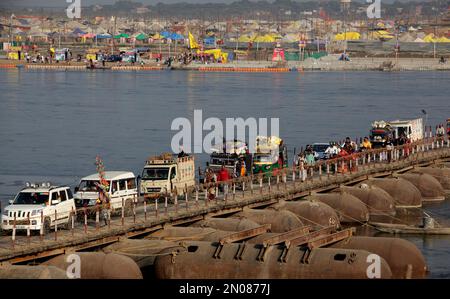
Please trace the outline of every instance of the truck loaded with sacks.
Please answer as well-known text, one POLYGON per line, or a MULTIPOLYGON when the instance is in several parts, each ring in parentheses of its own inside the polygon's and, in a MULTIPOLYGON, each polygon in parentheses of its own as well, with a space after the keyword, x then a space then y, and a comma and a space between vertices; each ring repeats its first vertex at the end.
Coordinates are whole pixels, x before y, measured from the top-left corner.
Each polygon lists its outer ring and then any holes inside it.
POLYGON ((192 188, 195 184, 195 156, 181 155, 175 156, 170 153, 163 153, 162 155, 149 157, 146 162, 140 180, 140 194, 147 198, 157 198, 169 193, 181 193, 186 188, 192 188))

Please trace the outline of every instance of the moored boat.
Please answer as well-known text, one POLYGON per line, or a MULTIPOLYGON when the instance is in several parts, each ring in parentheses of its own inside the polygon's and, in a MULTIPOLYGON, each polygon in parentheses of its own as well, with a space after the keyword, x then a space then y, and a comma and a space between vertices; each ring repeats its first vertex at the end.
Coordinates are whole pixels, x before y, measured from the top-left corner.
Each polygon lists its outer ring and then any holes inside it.
POLYGON ((414 226, 403 224, 384 223, 374 222, 369 222, 369 225, 375 227, 378 231, 387 233, 396 234, 414 234, 435 235, 450 235, 450 227, 432 227, 414 226))

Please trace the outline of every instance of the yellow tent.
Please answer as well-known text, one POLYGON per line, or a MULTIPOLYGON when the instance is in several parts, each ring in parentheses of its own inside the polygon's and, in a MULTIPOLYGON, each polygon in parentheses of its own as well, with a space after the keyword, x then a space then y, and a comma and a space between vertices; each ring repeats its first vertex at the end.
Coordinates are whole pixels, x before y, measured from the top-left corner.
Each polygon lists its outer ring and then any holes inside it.
POLYGON ((234 53, 237 55, 248 55, 248 52, 247 51, 239 50, 234 50, 234 53))
POLYGON ((335 35, 335 40, 359 40, 361 36, 360 33, 356 32, 348 32, 345 34, 346 33, 342 33, 335 35))
POLYGON ((222 51, 221 56, 222 63, 227 63, 228 61, 228 53, 224 52, 223 53, 222 51))
POLYGON ((390 32, 384 30, 380 30, 380 31, 375 32, 374 36, 377 38, 390 39, 394 38, 394 36, 389 33, 390 32))
POLYGON ((190 31, 188 35, 189 37, 189 48, 192 49, 198 49, 199 47, 199 46, 196 40, 195 39, 195 38, 191 33, 190 31))
POLYGON ((282 39, 284 37, 279 34, 275 33, 269 33, 271 34, 267 34, 276 40, 282 39))
POLYGON ((275 42, 275 38, 270 35, 267 34, 262 36, 257 36, 254 40, 254 42, 261 43, 266 43, 275 42))
POLYGON ((211 49, 203 51, 197 50, 197 54, 202 54, 200 53, 208 54, 212 54, 217 61, 220 57, 222 61, 224 63, 226 63, 228 58, 228 53, 224 52, 223 53, 221 49, 211 49))
POLYGON ((441 37, 441 38, 436 39, 436 42, 441 43, 449 43, 450 41, 450 39, 445 37, 441 37))
POLYGON ((424 42, 428 42, 433 43, 431 42, 436 42, 436 39, 434 38, 434 34, 429 34, 423 38, 424 42))
POLYGON ((450 42, 450 39, 449 39, 445 37, 444 36, 439 38, 437 37, 435 37, 435 35, 431 33, 423 38, 424 42, 435 43, 446 43, 450 42))
MULTIPOLYGON (((14 51, 15 52, 8 52, 8 56, 7 56, 9 60, 19 60, 19 55, 18 52, 14 51)), ((21 53, 21 57, 20 59, 24 59, 25 57, 24 58, 24 53, 21 53)))
POLYGON ((238 38, 238 42, 252 42, 254 39, 255 38, 247 35, 243 35, 238 38))
POLYGON ((151 38, 157 40, 162 39, 162 37, 159 33, 155 33, 155 34, 151 36, 151 38))

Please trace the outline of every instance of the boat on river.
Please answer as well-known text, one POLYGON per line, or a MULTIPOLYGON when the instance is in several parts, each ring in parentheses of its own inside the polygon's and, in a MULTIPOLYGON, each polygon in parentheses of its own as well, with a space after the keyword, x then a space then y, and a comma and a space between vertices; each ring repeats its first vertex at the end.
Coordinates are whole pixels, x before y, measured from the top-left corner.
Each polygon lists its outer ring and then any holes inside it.
POLYGON ((412 234, 433 235, 450 235, 450 227, 431 227, 417 226, 402 224, 385 223, 373 222, 369 222, 369 225, 375 227, 378 231, 387 233, 396 234, 412 234))

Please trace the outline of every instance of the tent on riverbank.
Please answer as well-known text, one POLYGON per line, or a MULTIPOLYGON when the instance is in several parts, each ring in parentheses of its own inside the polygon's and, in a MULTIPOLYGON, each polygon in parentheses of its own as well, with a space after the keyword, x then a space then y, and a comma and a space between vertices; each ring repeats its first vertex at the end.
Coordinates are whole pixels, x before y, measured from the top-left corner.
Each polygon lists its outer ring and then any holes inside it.
POLYGON ((344 33, 340 33, 335 35, 335 40, 339 41, 346 40, 358 40, 361 38, 361 34, 357 32, 348 32, 344 33))
POLYGON ((142 40, 148 39, 148 35, 144 33, 140 33, 136 35, 135 34, 134 38, 139 41, 144 41, 142 40))
POLYGON ((224 52, 220 49, 210 49, 208 50, 203 50, 205 51, 197 50, 196 54, 201 55, 205 54, 208 55, 213 55, 215 60, 220 60, 223 62, 221 63, 226 63, 228 61, 229 55, 227 52, 224 52))

